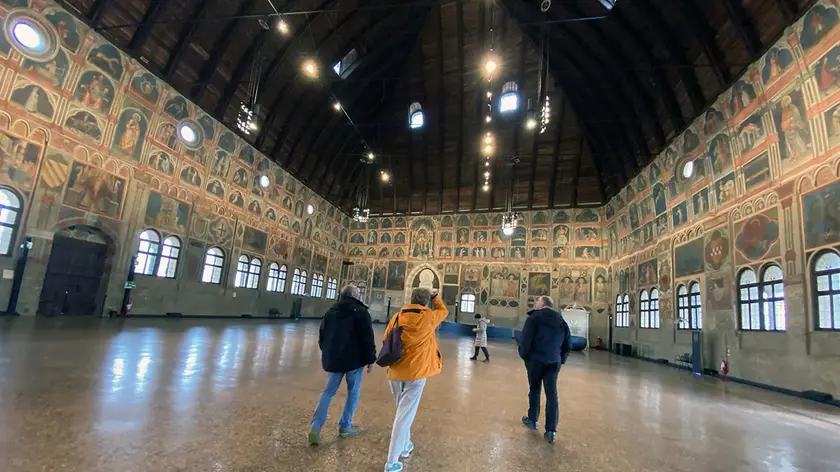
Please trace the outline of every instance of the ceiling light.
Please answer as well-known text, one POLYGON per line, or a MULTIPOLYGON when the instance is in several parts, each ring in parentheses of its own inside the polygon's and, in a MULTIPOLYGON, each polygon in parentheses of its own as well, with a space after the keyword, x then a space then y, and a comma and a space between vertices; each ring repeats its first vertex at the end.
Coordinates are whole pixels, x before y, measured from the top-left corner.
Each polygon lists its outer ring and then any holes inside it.
POLYGON ((381 180, 386 183, 390 181, 390 176, 387 172, 383 171, 381 171, 381 180))
POLYGON ((288 23, 281 17, 278 22, 277 24, 277 28, 280 33, 284 35, 288 35, 290 30, 288 23))
POLYGON ((489 161, 485 161, 485 167, 489 167, 490 166, 490 162, 489 161))
POLYGON ((373 161, 375 158, 375 156, 373 152, 369 152, 367 155, 367 159, 370 161, 373 161))
POLYGON ((337 111, 341 111, 342 107, 340 103, 340 102, 337 101, 333 103, 333 108, 337 111))
POLYGON ((254 121, 252 121, 248 123, 248 127, 249 131, 256 131, 258 128, 258 126, 256 122, 254 121))
POLYGON ((482 188, 484 192, 488 192, 490 188, 489 184, 487 184, 485 183, 482 188))
POLYGON ((484 147, 484 153, 488 155, 493 153, 494 149, 493 145, 491 144, 489 144, 484 147))
POLYGON ((492 117, 489 115, 488 114, 485 118, 485 122, 488 123, 490 123, 492 121, 492 117))
POLYGON ((494 58, 490 57, 485 61, 484 67, 484 71, 486 76, 492 76, 496 72, 498 68, 498 64, 494 58))
POLYGON ((491 99, 493 94, 492 93, 491 91, 487 91, 486 95, 488 99, 491 99))
POLYGON ((536 128, 537 124, 537 120, 533 117, 529 117, 526 121, 525 125, 528 130, 532 130, 536 128))
POLYGON ((492 144, 494 140, 494 138, 492 134, 488 132, 486 135, 484 140, 485 144, 492 144))
POLYGON ((314 61, 310 59, 305 61, 303 65, 303 70, 306 75, 312 78, 316 78, 318 75, 318 69, 317 65, 314 61))
POLYGON ((510 236, 514 233, 515 229, 515 227, 507 225, 502 227, 502 231, 505 236, 510 236))
POLYGON ((491 177, 490 176, 490 172, 488 171, 487 171, 484 173, 484 177, 487 178, 491 177))

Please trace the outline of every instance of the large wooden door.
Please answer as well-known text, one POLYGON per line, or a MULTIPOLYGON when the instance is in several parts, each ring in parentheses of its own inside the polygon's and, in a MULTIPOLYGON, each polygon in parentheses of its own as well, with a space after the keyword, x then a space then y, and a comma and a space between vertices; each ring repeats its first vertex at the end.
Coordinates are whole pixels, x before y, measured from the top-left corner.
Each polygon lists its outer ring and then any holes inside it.
POLYGON ((108 249, 108 245, 89 241, 56 235, 53 241, 53 245, 41 294, 38 313, 47 316, 80 316, 99 315, 102 311, 101 304, 104 298, 101 288, 108 249))

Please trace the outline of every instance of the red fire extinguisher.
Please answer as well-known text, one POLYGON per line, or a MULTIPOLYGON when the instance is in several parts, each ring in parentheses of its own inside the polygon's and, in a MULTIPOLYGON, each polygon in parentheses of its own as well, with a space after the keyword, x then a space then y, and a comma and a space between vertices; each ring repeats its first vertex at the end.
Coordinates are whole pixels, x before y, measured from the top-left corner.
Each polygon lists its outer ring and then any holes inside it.
POLYGON ((602 349, 603 347, 603 341, 601 337, 599 335, 596 339, 596 344, 595 348, 598 349, 602 349))
POLYGON ((729 370, 729 366, 728 361, 724 358, 722 358, 720 367, 720 371, 721 375, 725 376, 728 375, 729 370))

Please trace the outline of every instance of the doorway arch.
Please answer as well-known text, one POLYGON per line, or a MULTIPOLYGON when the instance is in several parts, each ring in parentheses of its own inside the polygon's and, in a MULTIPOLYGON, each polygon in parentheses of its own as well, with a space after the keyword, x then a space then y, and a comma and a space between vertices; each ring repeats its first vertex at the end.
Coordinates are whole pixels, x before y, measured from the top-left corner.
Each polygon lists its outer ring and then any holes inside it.
POLYGON ((114 242, 107 234, 97 228, 85 225, 73 225, 65 228, 55 233, 44 279, 37 314, 47 316, 98 316, 102 314, 114 250, 114 242))

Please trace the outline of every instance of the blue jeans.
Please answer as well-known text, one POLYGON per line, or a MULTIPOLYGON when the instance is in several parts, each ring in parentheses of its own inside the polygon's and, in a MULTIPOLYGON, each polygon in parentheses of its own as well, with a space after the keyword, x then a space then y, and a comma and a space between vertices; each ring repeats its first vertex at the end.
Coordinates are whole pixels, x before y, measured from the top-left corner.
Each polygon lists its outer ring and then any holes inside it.
POLYGON ((321 430, 326 420, 329 407, 333 398, 337 392, 340 386, 342 379, 346 377, 347 389, 347 399, 345 403, 343 414, 339 423, 340 428, 350 428, 352 425, 352 419, 359 401, 361 383, 364 367, 345 373, 336 373, 328 372, 327 382, 311 420, 311 429, 317 431, 321 430))

